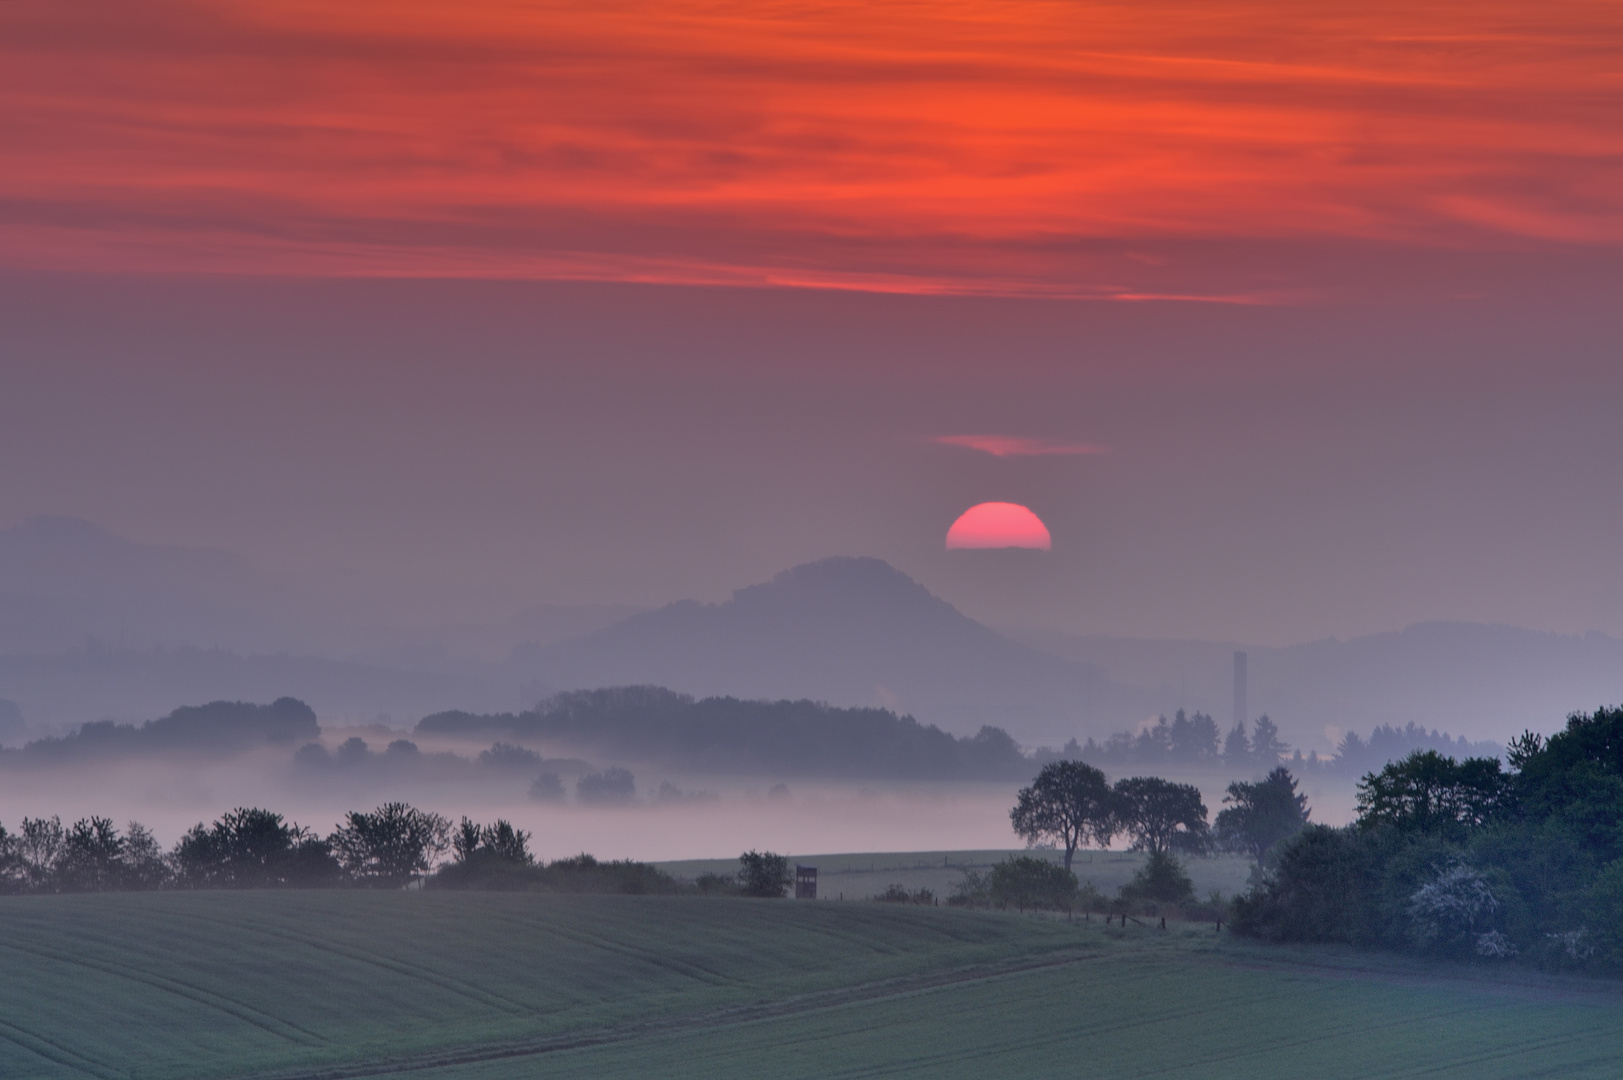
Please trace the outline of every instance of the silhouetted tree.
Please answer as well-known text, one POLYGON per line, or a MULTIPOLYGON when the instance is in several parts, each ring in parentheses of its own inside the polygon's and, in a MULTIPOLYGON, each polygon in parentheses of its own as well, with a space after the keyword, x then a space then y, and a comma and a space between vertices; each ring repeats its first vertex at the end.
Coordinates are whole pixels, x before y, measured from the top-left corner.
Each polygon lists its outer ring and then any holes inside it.
POLYGON ((1177 849, 1194 851, 1203 850, 1209 841, 1206 806, 1202 803, 1198 788, 1155 777, 1135 777, 1120 780, 1115 787, 1121 824, 1133 840, 1133 849, 1156 853, 1177 849))
POLYGON ((1217 759, 1219 750, 1218 744, 1220 733, 1217 725, 1210 715, 1197 712, 1191 716, 1186 716, 1183 710, 1178 710, 1170 727, 1168 749, 1170 759, 1174 761, 1187 762, 1212 761, 1217 759))
POLYGON ((1103 772, 1081 761, 1057 761, 1044 766, 1032 785, 1019 791, 1016 806, 1009 812, 1014 831, 1030 844, 1049 838, 1064 846, 1064 869, 1070 870, 1075 850, 1091 841, 1105 848, 1117 830, 1117 801, 1103 772))
POLYGON ((70 892, 110 891, 123 885, 123 863, 124 843, 111 819, 98 817, 77 820, 66 831, 57 867, 58 889, 70 892))
POLYGON ((1366 775, 1358 784, 1357 807, 1359 824, 1366 827, 1383 825, 1409 831, 1460 837, 1470 830, 1487 822, 1501 806, 1509 792, 1508 778, 1497 759, 1472 758, 1460 763, 1433 750, 1416 751, 1401 761, 1390 763, 1378 772, 1366 775))
POLYGON ((179 883, 191 888, 271 888, 295 886, 311 887, 334 884, 341 872, 328 843, 295 824, 285 823, 281 815, 260 808, 237 808, 207 827, 199 823, 179 840, 171 858, 179 883))
POLYGON ((390 802, 369 813, 350 811, 330 839, 332 849, 351 880, 364 886, 394 888, 402 887, 430 868, 435 860, 450 844, 450 823, 438 814, 420 810, 400 802, 390 802))
POLYGON ((1256 720, 1251 741, 1252 754, 1255 761, 1264 766, 1271 768, 1279 763, 1280 759, 1290 750, 1289 745, 1278 738, 1278 728, 1266 714, 1256 720))
POLYGON ((21 829, 14 842, 21 879, 26 891, 51 891, 56 887, 56 870, 65 845, 65 831, 58 816, 47 819, 23 819, 21 829))
POLYGON ((492 825, 480 826, 464 816, 450 841, 456 861, 465 864, 488 860, 525 866, 533 865, 534 860, 527 847, 530 833, 516 829, 506 820, 499 819, 492 825))
POLYGON ((172 878, 172 871, 159 844, 148 829, 139 822, 130 821, 126 827, 122 860, 123 864, 124 887, 133 890, 149 890, 166 886, 172 878))
POLYGON ((1223 748, 1223 759, 1232 768, 1241 768, 1250 764, 1252 757, 1251 743, 1246 731, 1244 721, 1240 719, 1226 737, 1223 748))
POLYGON ((757 852, 752 850, 742 854, 739 859, 741 866, 738 877, 743 893, 749 896, 772 898, 783 898, 792 882, 788 857, 770 852, 757 852))
POLYGON ((1235 782, 1229 785, 1224 800, 1229 806, 1217 815, 1215 829, 1219 843, 1226 849, 1243 853, 1260 862, 1275 845, 1302 830, 1309 818, 1306 796, 1296 792, 1297 781, 1284 766, 1277 766, 1261 781, 1253 783, 1235 782))

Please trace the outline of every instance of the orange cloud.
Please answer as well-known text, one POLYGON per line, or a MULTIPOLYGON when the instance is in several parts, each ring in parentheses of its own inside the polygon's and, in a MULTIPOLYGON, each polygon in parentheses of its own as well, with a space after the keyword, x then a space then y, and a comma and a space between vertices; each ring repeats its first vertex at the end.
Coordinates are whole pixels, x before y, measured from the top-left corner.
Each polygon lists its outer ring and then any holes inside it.
POLYGON ((1234 245, 1358 245, 1465 250, 1616 246, 1623 242, 1623 82, 1615 73, 1623 7, 1574 1, 1465 3, 1077 2, 702 3, 361 0, 337 6, 296 0, 10 2, 0 6, 0 259, 19 267, 610 280, 844 288, 905 292, 1276 301, 1302 289, 1298 265, 1283 255, 1241 272, 1227 262, 1234 245))

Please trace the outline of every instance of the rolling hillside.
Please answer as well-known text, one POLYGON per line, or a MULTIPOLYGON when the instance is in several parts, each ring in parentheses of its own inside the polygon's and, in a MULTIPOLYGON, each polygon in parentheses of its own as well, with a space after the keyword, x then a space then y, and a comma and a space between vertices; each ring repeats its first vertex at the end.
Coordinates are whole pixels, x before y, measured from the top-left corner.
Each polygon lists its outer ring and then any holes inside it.
POLYGON ((522 1077, 830 1077, 1143 1076, 1372 1078, 1612 1077, 1623 1050, 1618 986, 1477 969, 1426 969, 1382 958, 1263 947, 1214 935, 1210 926, 1140 930, 993 913, 861 903, 385 892, 248 892, 7 898, 0 901, 0 1072, 10 1080, 161 1080, 410 1076, 440 1080, 505 1080, 522 1077))

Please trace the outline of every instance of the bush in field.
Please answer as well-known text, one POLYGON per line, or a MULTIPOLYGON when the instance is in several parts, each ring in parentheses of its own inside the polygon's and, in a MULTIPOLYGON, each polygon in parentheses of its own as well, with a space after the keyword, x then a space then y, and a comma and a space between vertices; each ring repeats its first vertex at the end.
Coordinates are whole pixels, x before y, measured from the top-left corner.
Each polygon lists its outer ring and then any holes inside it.
POLYGON ((1498 933, 1492 924, 1501 906, 1482 874, 1462 863, 1457 862, 1439 869, 1432 878, 1413 892, 1409 898, 1410 933, 1419 948, 1450 952, 1468 951, 1489 955, 1501 955, 1512 949, 1497 942, 1498 933))
POLYGON ((966 868, 947 900, 948 906, 979 907, 988 907, 991 903, 989 873, 966 868))
POLYGON ((547 891, 583 893, 606 893, 638 895, 672 893, 679 891, 679 886, 671 876, 649 864, 628 860, 601 862, 586 853, 577 856, 552 862, 539 875, 540 885, 547 891))
POLYGON ((888 885, 884 892, 871 898, 877 902, 934 906, 937 898, 930 889, 923 887, 909 892, 902 884, 894 883, 888 885))
POLYGON ((735 895, 741 892, 741 888, 735 875, 724 875, 712 872, 700 873, 693 883, 700 893, 708 895, 735 895))
POLYGON ((1152 852, 1146 863, 1137 870, 1131 880, 1120 889, 1121 898, 1130 901, 1141 900, 1162 903, 1188 903, 1194 900, 1194 885, 1180 862, 1168 852, 1152 852))
POLYGON ((452 863, 441 868, 427 884, 433 887, 508 890, 530 888, 535 882, 535 860, 528 849, 529 833, 515 828, 502 818, 489 825, 480 825, 465 816, 451 835, 452 863))
POLYGON ((438 814, 419 810, 404 803, 394 802, 383 805, 370 813, 350 811, 330 839, 333 850, 349 879, 362 886, 392 888, 402 887, 431 868, 435 860, 449 845, 450 823, 438 814))
POLYGON ((739 858, 741 866, 738 877, 744 895, 767 898, 780 898, 785 895, 793 881, 790 871, 788 857, 770 852, 757 852, 752 850, 742 854, 739 858))
POLYGON ((1076 905, 1080 888, 1074 873, 1061 866, 1029 856, 1015 856, 993 866, 988 876, 988 891, 991 902, 1000 907, 1015 906, 1021 911, 1046 909, 1072 911, 1076 905))

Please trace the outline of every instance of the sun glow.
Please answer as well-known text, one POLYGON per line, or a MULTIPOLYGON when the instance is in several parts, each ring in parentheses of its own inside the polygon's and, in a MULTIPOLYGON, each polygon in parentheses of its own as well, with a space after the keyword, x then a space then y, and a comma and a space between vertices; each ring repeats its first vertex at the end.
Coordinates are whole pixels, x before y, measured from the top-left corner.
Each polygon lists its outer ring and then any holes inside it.
POLYGON ((1051 550, 1051 534, 1037 515, 1025 506, 1004 502, 985 502, 972 507, 961 515, 950 528, 946 537, 947 549, 984 549, 1017 548, 1043 550, 1051 550))

